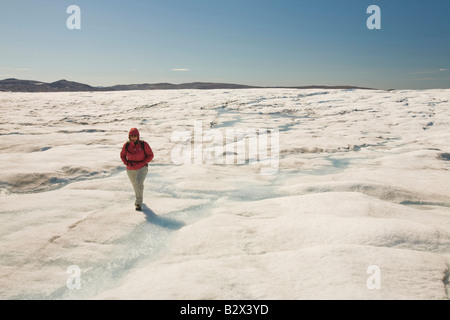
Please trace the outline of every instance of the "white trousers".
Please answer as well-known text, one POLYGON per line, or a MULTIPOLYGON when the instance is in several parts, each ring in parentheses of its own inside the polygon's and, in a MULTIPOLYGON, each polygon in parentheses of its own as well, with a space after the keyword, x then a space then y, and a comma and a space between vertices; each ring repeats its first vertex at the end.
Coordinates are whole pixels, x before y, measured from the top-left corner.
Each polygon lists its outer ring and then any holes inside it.
POLYGON ((127 170, 127 174, 132 184, 135 194, 136 199, 135 201, 135 205, 142 205, 143 201, 144 181, 148 172, 148 168, 149 167, 145 166, 144 167, 138 170, 127 170))

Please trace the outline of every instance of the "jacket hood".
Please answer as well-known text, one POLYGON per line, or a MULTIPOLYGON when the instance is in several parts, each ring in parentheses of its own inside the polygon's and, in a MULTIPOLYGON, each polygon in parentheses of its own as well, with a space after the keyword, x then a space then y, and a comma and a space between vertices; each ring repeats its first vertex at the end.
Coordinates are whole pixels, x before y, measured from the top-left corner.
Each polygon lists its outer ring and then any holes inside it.
POLYGON ((139 132, 137 128, 132 128, 129 132, 129 136, 133 135, 137 135, 138 137, 138 141, 140 137, 140 136, 139 132))

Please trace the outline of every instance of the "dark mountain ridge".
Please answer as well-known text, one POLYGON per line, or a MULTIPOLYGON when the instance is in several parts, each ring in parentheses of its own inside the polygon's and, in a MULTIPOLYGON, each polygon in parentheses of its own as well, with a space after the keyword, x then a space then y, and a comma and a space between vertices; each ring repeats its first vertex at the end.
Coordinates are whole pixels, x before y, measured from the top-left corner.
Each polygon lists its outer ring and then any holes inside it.
POLYGON ((86 84, 65 80, 60 80, 55 82, 49 83, 31 80, 23 80, 12 78, 0 80, 0 91, 7 92, 80 92, 91 91, 115 91, 138 90, 162 90, 185 89, 199 89, 203 90, 212 89, 240 89, 263 88, 281 88, 304 89, 365 89, 374 90, 371 88, 367 88, 351 86, 318 86, 314 85, 308 86, 296 86, 292 87, 282 86, 267 87, 225 83, 197 82, 177 84, 165 83, 159 83, 151 84, 147 83, 141 84, 116 85, 107 87, 94 87, 86 84))

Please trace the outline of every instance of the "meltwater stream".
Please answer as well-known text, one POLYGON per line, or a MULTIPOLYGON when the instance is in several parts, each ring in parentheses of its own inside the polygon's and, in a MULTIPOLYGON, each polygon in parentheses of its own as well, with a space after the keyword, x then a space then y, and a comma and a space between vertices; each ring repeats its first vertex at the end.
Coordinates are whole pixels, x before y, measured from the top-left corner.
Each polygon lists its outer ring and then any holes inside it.
POLYGON ((46 299, 84 299, 92 297, 106 289, 113 287, 131 270, 137 266, 142 261, 155 260, 164 253, 168 241, 175 231, 183 227, 186 224, 177 217, 181 214, 188 214, 191 216, 202 216, 205 212, 205 206, 193 206, 181 212, 176 212, 163 216, 159 216, 150 208, 144 205, 142 213, 146 216, 146 221, 141 223, 126 237, 121 239, 117 239, 114 244, 116 248, 115 252, 105 264, 93 266, 90 270, 82 273, 80 290, 71 290, 66 286, 57 290, 50 295, 45 297, 39 297, 46 299))
POLYGON ((228 190, 186 190, 178 188, 170 182, 161 173, 152 173, 148 178, 153 190, 172 199, 183 198, 188 194, 190 199, 202 200, 201 204, 197 204, 162 215, 157 214, 151 207, 144 204, 142 213, 145 217, 145 221, 141 222, 129 233, 124 237, 118 238, 113 241, 114 250, 107 258, 100 261, 92 262, 90 266, 88 261, 84 262, 80 276, 80 289, 71 289, 63 282, 60 287, 49 294, 25 293, 10 298, 22 300, 32 299, 37 300, 57 300, 90 299, 105 291, 118 285, 124 277, 141 263, 157 260, 162 257, 170 246, 170 239, 175 235, 176 231, 184 227, 210 215, 218 200, 224 197, 233 201, 254 201, 280 196, 276 192, 273 184, 277 184, 280 180, 274 179, 271 184, 262 185, 250 180, 237 184, 228 190))

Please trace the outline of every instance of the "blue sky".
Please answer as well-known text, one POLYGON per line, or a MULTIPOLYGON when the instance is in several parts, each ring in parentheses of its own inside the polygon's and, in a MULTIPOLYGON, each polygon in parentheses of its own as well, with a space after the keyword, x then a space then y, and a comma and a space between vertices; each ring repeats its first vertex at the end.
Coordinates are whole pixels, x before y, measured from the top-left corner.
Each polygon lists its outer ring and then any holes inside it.
POLYGON ((177 83, 200 81, 235 83, 266 86, 337 85, 353 85, 380 88, 413 89, 450 88, 450 0, 444 0, 220 0, 10 0, 0 0, 0 79, 9 78, 29 79, 49 82, 64 79, 100 86, 119 84, 168 82, 177 83), (369 30, 365 24, 370 15, 366 11, 370 5, 378 5, 381 10, 381 30, 369 30), (70 15, 66 11, 70 5, 78 5, 81 11, 81 30, 69 30, 65 24, 70 15))

